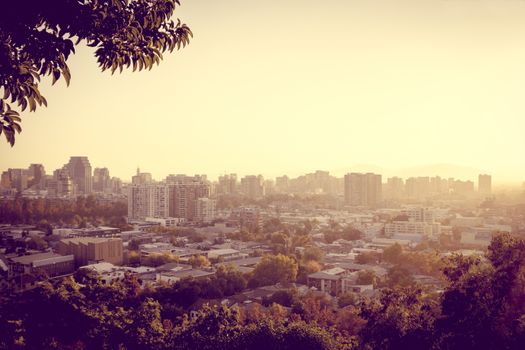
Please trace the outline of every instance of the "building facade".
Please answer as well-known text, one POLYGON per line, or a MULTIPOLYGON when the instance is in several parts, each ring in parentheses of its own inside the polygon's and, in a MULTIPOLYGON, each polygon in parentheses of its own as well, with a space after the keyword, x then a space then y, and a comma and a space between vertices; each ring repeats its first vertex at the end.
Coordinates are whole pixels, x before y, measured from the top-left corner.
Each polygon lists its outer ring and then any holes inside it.
POLYGON ((345 175, 344 180, 344 189, 345 201, 348 205, 355 206, 366 206, 370 207, 377 206, 382 200, 382 179, 381 175, 372 173, 350 173, 345 175))

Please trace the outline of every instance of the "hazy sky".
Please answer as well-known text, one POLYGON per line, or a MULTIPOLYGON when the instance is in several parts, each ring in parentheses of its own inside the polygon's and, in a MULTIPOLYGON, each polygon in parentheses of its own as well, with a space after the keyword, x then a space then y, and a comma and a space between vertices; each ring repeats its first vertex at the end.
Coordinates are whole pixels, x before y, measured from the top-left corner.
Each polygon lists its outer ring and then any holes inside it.
POLYGON ((70 155, 88 155, 93 167, 109 166, 112 175, 128 180, 138 165, 159 179, 170 173, 207 173, 212 177, 224 172, 294 175, 321 169, 341 172, 358 164, 369 164, 388 169, 397 169, 432 164, 455 164, 493 173, 496 180, 525 180, 525 1, 359 0, 184 0, 176 15, 191 26, 195 36, 189 47, 171 55, 151 71, 110 75, 99 72, 91 49, 81 47, 69 62, 73 76, 69 89, 62 81, 55 86, 41 85, 50 107, 23 116, 22 132, 12 150, 3 139, 0 143, 0 168, 25 167, 32 162, 43 162, 48 172, 66 163, 70 155))

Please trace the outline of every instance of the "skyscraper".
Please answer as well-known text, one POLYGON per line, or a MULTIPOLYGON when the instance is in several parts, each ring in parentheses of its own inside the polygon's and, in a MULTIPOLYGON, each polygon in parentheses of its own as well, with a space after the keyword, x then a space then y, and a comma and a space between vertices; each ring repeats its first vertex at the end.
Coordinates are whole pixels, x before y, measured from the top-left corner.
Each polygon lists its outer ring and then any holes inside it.
POLYGON ((170 217, 179 218, 183 218, 190 221, 196 220, 196 200, 200 198, 210 198, 211 187, 209 182, 204 175, 187 176, 187 175, 180 174, 178 175, 169 175, 165 181, 169 188, 169 211, 170 217))
POLYGON ((51 197, 55 197, 64 198, 62 197, 70 198, 75 195, 73 182, 69 174, 69 171, 65 168, 55 170, 53 174, 53 179, 48 181, 47 182, 48 193, 51 197))
POLYGON ((265 193, 264 188, 264 179, 261 175, 257 176, 253 175, 249 175, 251 176, 246 176, 241 179, 241 190, 243 194, 250 198, 255 199, 264 197, 265 193))
POLYGON ((355 206, 376 206, 382 199, 382 184, 381 175, 370 173, 363 174, 361 173, 350 173, 345 175, 344 182, 344 186, 345 202, 350 205, 355 206))
POLYGON ((45 172, 44 166, 41 164, 32 164, 29 166, 28 173, 28 187, 36 186, 38 188, 44 187, 44 182, 46 173, 45 172))
POLYGON ((492 193, 492 180, 491 175, 484 174, 480 174, 478 178, 478 192, 481 194, 487 194, 487 195, 492 193))
POLYGON ((111 180, 108 168, 95 168, 93 174, 93 191, 98 192, 104 192, 109 189, 111 180))
POLYGON ((148 217, 159 218, 165 218, 169 217, 170 205, 169 195, 170 195, 169 187, 164 183, 147 182, 149 183, 137 184, 133 184, 128 187, 128 220, 143 220, 148 217))
POLYGON ((135 176, 132 177, 132 184, 136 185, 149 183, 153 181, 152 179, 152 175, 149 173, 141 173, 139 168, 137 168, 137 172, 135 176))
POLYGON ((402 178, 396 177, 390 177, 392 178, 388 178, 387 183, 385 187, 385 192, 384 197, 390 199, 399 199, 403 197, 405 190, 405 186, 404 181, 402 178))
POLYGON ((72 156, 69 162, 66 166, 72 181, 76 188, 77 193, 83 195, 89 195, 92 191, 92 170, 91 166, 87 157, 83 156, 72 156))
POLYGON ((18 168, 14 169, 10 168, 2 174, 2 183, 4 187, 16 189, 19 192, 21 192, 28 188, 28 169, 20 169, 18 168))
POLYGON ((227 175, 219 176, 217 189, 217 193, 220 194, 233 194, 237 192, 237 175, 235 174, 231 174, 227 175))

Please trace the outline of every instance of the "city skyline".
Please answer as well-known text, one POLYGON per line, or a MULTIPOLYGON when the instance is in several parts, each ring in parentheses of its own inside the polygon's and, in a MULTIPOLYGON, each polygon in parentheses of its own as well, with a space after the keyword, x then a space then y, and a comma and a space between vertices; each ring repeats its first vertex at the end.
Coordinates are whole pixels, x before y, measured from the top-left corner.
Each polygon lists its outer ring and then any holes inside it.
MULTIPOLYGON (((111 187, 111 182, 113 178, 121 182, 131 184, 140 178, 142 182, 169 182, 179 178, 203 178, 210 182, 221 183, 222 178, 226 180, 233 176, 238 185, 242 187, 246 185, 249 189, 252 185, 243 184, 244 180, 258 182, 262 187, 267 180, 278 183, 283 178, 292 179, 312 175, 317 175, 321 174, 345 181, 346 177, 351 174, 369 174, 374 175, 374 171, 377 172, 381 183, 388 184, 391 178, 400 179, 434 178, 471 181, 490 188, 493 182, 493 174, 485 174, 475 169, 469 169, 473 174, 457 173, 453 171, 462 168, 449 165, 435 165, 435 172, 429 171, 422 173, 409 173, 410 169, 386 172, 378 167, 362 165, 334 172, 322 169, 297 174, 283 173, 273 176, 264 175, 260 172, 248 173, 224 172, 214 176, 204 172, 188 172, 172 171, 161 176, 156 176, 146 169, 136 168, 132 176, 116 176, 109 167, 96 165, 91 163, 88 156, 70 156, 69 161, 61 167, 52 170, 46 174, 55 178, 65 171, 71 176, 72 183, 79 187, 81 195, 84 191, 85 186, 89 186, 88 193, 95 192, 103 192, 107 186, 111 187), (72 169, 72 164, 76 164, 72 169)), ((11 171, 24 172, 32 174, 37 170, 39 180, 46 172, 46 165, 36 162, 24 167, 0 169, 0 174, 6 174, 11 171)), ((496 187, 507 187, 508 185, 496 182, 496 187)), ((521 187, 525 186, 525 181, 520 184, 513 184, 521 187)), ((424 168, 414 168, 420 171, 424 168)))
POLYGON ((14 148, 0 143, 0 168, 17 167, 34 162, 36 148, 42 163, 56 169, 69 154, 88 154, 94 164, 110 167, 115 175, 123 178, 139 165, 159 177, 175 169, 182 173, 204 172, 216 176, 226 171, 249 174, 261 172, 268 177, 282 173, 299 174, 319 169, 334 171, 355 164, 371 164, 393 170, 432 164, 456 164, 493 174, 497 182, 522 183, 525 167, 522 157, 525 106, 522 102, 522 82, 525 77, 525 3, 512 1, 399 1, 395 3, 336 0, 324 3, 310 1, 264 2, 230 0, 211 3, 198 0, 184 3, 175 15, 191 25, 195 38, 187 48, 173 55, 167 55, 161 65, 146 73, 100 74, 89 48, 81 46, 71 60, 72 82, 68 89, 61 80, 52 89, 47 79, 41 86, 50 106, 24 115, 21 133, 14 148))

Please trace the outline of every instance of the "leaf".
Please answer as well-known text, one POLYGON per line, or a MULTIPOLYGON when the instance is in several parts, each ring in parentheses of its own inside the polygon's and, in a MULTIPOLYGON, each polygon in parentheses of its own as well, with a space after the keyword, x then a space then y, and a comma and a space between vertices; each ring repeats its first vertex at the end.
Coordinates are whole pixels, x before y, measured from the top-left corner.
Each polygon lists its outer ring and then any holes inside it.
POLYGON ((56 82, 60 77, 60 72, 58 70, 54 70, 52 74, 53 75, 52 84, 53 86, 56 82))

